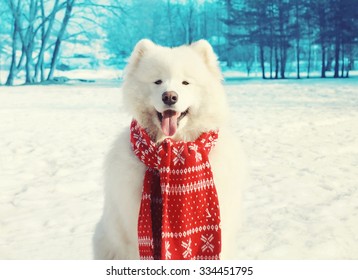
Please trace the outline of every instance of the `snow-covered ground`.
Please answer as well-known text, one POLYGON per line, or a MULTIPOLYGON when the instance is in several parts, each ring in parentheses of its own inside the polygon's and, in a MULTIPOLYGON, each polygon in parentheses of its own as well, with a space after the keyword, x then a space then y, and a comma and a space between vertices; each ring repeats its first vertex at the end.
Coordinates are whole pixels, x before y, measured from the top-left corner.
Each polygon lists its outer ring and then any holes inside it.
MULTIPOLYGON (((357 78, 343 80, 321 79, 304 80, 266 81, 253 79, 231 82, 226 84, 230 105, 233 112, 233 127, 237 132, 247 152, 251 169, 251 183, 244 196, 245 224, 236 244, 241 259, 358 259, 358 111, 357 78)), ((102 161, 116 134, 131 120, 123 108, 119 86, 93 83, 83 85, 0 87, 0 259, 92 259, 91 237, 102 208, 102 161)))

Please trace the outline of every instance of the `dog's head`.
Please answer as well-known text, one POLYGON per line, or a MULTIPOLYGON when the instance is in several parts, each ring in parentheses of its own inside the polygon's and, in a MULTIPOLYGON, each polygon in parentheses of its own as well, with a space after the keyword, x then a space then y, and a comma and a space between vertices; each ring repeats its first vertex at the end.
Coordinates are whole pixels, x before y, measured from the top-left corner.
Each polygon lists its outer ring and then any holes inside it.
POLYGON ((145 39, 138 42, 133 51, 125 71, 123 90, 124 99, 134 118, 145 128, 155 141, 160 141, 168 136, 180 140, 189 141, 195 139, 200 133, 213 129, 218 129, 226 113, 224 92, 221 83, 222 77, 216 57, 210 44, 206 40, 201 40, 190 45, 171 48, 155 45, 152 41, 145 39))

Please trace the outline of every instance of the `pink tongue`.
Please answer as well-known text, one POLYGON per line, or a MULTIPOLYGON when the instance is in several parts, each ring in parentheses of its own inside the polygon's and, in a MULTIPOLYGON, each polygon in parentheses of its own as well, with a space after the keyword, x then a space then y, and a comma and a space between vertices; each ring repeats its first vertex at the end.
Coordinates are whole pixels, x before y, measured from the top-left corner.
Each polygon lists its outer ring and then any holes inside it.
POLYGON ((161 125, 163 133, 167 136, 173 136, 175 133, 177 129, 177 120, 180 115, 180 112, 176 112, 171 110, 167 110, 162 113, 162 121, 161 125))

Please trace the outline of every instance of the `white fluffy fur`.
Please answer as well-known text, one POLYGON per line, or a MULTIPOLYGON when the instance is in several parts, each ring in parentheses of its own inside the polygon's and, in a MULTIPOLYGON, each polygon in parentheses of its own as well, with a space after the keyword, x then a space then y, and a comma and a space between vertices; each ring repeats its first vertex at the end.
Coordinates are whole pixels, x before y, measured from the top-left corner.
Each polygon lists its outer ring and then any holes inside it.
MULTIPOLYGON (((173 138, 188 141, 194 141, 202 132, 214 129, 219 129, 219 141, 209 155, 220 204, 222 233, 222 259, 235 259, 236 245, 235 239, 241 223, 241 190, 246 177, 243 153, 235 137, 226 126, 228 111, 223 87, 221 83, 222 77, 215 54, 207 41, 201 40, 189 46, 182 46, 174 48, 168 48, 156 45, 149 40, 143 39, 136 45, 126 68, 123 89, 124 99, 133 116, 148 132, 154 141, 160 142, 166 137, 162 132, 156 111, 161 112, 169 108, 161 100, 162 93, 166 91, 176 91, 179 97, 178 101, 171 109, 182 112, 189 108, 189 113, 180 121, 178 129, 173 138), (154 84, 158 80, 164 81, 160 85, 154 84), (182 81, 187 81, 190 85, 183 85, 182 81)), ((94 255, 96 259, 139 259, 137 239, 137 224, 145 167, 135 156, 130 148, 129 128, 126 128, 114 143, 107 157, 105 164, 105 201, 103 215, 97 226, 94 238, 94 255)))

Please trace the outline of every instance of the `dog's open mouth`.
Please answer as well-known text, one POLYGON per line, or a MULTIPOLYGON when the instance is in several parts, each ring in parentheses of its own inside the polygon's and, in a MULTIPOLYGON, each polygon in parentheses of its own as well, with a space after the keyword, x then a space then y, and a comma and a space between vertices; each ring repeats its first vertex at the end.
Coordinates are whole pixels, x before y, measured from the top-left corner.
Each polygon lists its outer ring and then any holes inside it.
POLYGON ((189 110, 188 108, 187 110, 181 113, 182 112, 178 112, 171 110, 167 110, 162 113, 158 112, 157 111, 158 118, 161 124, 161 126, 163 133, 167 136, 172 136, 174 135, 176 131, 180 121, 188 114, 189 110))

